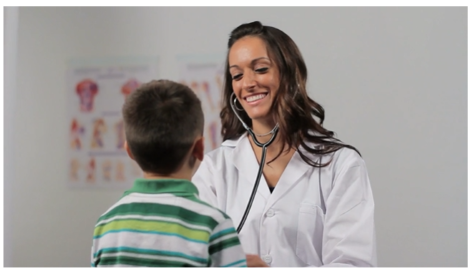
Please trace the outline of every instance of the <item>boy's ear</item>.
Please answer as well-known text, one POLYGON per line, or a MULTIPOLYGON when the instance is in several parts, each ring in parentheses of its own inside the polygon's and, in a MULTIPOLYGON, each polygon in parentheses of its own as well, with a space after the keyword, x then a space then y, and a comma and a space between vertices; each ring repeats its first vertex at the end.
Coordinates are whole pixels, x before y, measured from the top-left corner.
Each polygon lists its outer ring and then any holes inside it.
POLYGON ((124 143, 124 147, 128 155, 131 159, 135 160, 133 155, 132 154, 127 142, 126 140, 124 143))
POLYGON ((204 156, 204 138, 203 136, 201 137, 195 141, 195 145, 193 147, 192 156, 193 156, 200 161, 202 161, 204 156))

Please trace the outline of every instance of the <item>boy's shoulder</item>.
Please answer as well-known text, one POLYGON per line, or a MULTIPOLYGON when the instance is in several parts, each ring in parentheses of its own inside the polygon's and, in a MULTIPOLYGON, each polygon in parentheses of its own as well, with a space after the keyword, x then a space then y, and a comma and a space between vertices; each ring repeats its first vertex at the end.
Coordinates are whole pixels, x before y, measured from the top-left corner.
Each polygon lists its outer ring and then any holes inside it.
POLYGON ((227 214, 218 208, 202 200, 196 195, 197 196, 192 197, 191 200, 204 206, 206 209, 204 213, 211 214, 212 217, 218 222, 222 222, 230 218, 227 214))
POLYGON ((145 215, 148 216, 152 215, 158 217, 162 217, 178 219, 186 223, 191 223, 200 226, 204 226, 211 230, 215 229, 218 226, 231 220, 227 214, 218 208, 200 199, 197 193, 192 195, 176 196, 172 199, 168 199, 169 197, 162 199, 161 195, 145 195, 148 197, 135 197, 132 194, 123 196, 102 214, 101 214, 96 223, 96 227, 111 222, 119 216, 119 219, 123 219, 123 217, 129 215, 132 209, 133 218, 139 218, 136 209, 142 205, 147 207, 143 208, 142 212, 146 211, 145 215), (172 207, 174 210, 161 208, 163 205, 172 207), (173 212, 173 217, 169 216, 170 212, 173 212), (167 212, 167 209, 172 210, 167 212), (165 213, 161 212, 164 209, 165 213))
POLYGON ((112 218, 114 215, 118 215, 121 210, 120 209, 120 205, 126 204, 127 202, 126 196, 121 196, 115 203, 108 207, 108 209, 100 215, 96 223, 97 223, 97 225, 101 222, 106 219, 112 218))

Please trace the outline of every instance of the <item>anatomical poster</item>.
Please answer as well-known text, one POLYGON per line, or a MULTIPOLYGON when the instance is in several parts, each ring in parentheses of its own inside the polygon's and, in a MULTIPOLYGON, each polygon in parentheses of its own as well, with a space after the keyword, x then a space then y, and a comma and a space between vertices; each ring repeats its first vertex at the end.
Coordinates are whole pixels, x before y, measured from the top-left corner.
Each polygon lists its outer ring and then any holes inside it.
POLYGON ((136 178, 142 177, 142 173, 136 163, 129 158, 124 148, 124 129, 121 111, 125 98, 142 84, 154 79, 158 79, 158 60, 154 58, 138 58, 96 59, 88 60, 82 59, 70 61, 68 65, 66 90, 68 103, 67 112, 68 121, 67 130, 69 138, 67 150, 68 154, 68 182, 69 186, 86 187, 130 187, 136 178))
POLYGON ((224 56, 219 55, 215 56, 195 55, 191 56, 180 56, 177 58, 179 66, 179 72, 178 81, 189 86, 197 95, 201 99, 205 120, 204 132, 205 142, 205 153, 215 149, 220 146, 222 140, 220 132, 221 130, 221 124, 219 115, 222 107, 222 92, 224 64, 224 56))

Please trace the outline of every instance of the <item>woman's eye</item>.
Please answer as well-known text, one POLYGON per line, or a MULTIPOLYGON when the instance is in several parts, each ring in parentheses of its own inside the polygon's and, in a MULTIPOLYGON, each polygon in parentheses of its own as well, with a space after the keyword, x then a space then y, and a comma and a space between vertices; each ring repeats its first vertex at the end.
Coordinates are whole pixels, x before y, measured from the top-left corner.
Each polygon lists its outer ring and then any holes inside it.
POLYGON ((262 73, 263 73, 267 71, 269 69, 267 68, 260 68, 255 70, 257 71, 255 72, 262 73))
POLYGON ((232 77, 233 80, 237 80, 241 78, 242 74, 238 74, 233 76, 232 77))

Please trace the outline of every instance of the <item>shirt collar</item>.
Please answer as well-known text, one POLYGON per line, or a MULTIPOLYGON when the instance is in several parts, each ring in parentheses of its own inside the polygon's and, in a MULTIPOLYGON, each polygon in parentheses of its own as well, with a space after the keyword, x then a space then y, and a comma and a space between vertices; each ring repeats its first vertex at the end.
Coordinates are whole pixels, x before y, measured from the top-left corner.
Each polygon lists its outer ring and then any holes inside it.
POLYGON ((174 194, 178 196, 189 196, 198 195, 198 190, 193 183, 187 180, 183 179, 146 179, 140 178, 135 180, 133 187, 125 192, 123 196, 133 193, 159 194, 174 194))

